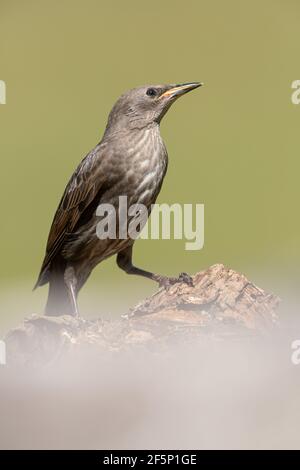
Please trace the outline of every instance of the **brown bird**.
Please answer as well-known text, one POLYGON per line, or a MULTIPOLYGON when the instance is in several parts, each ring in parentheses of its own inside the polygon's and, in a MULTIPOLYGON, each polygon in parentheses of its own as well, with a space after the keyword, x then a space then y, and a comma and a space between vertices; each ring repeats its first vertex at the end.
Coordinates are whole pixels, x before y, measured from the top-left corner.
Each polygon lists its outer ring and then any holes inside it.
MULTIPOLYGON (((170 278, 139 269, 132 264, 132 251, 134 239, 128 237, 124 239, 99 239, 95 230, 100 219, 96 214, 97 207, 101 204, 110 204, 118 210, 119 204, 119 196, 127 196, 128 206, 138 203, 146 205, 149 215, 161 188, 168 164, 168 155, 160 134, 159 123, 170 107, 178 97, 202 85, 195 82, 178 85, 160 85, 139 87, 129 91, 121 96, 110 112, 105 132, 101 141, 81 162, 69 180, 53 220, 48 239, 45 256, 37 283, 35 287, 49 283, 49 293, 45 311, 46 315, 78 314, 77 295, 96 265, 111 256, 117 254, 117 265, 127 273, 144 276, 164 285, 176 282, 179 278, 170 278)), ((190 277, 183 273, 180 279, 190 283, 190 277)))

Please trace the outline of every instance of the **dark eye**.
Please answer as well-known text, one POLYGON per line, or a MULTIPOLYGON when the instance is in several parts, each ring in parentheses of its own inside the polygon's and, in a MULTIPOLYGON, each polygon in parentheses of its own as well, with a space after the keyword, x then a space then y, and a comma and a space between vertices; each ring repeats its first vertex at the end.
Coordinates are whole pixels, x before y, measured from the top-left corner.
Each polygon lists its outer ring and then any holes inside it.
POLYGON ((146 93, 148 96, 153 97, 157 95, 157 90, 153 88, 148 88, 150 89, 147 89, 146 93))

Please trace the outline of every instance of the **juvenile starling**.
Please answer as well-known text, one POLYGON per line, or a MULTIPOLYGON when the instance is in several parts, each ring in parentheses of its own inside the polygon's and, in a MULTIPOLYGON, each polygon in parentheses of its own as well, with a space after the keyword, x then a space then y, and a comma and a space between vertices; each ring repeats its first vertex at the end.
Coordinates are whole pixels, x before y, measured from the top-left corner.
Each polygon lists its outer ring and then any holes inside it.
MULTIPOLYGON (((127 196, 128 206, 138 203, 146 206, 150 214, 151 209, 160 191, 167 168, 168 160, 167 151, 160 135, 160 121, 175 100, 180 96, 202 85, 195 82, 178 85, 168 85, 146 86, 134 89, 121 96, 110 112, 105 132, 101 141, 81 162, 69 180, 53 220, 48 239, 46 252, 38 280, 35 287, 49 283, 49 293, 45 311, 46 315, 78 314, 77 295, 96 265, 111 256, 117 254, 117 265, 127 273, 144 276, 158 282, 160 286, 175 282, 179 279, 170 278, 139 269, 132 264, 132 251, 134 239, 99 239, 96 233, 96 228, 99 218, 96 214, 96 210, 99 205, 109 203, 117 209, 119 204, 119 196, 127 196)), ((189 276, 180 276, 189 283, 189 276)))

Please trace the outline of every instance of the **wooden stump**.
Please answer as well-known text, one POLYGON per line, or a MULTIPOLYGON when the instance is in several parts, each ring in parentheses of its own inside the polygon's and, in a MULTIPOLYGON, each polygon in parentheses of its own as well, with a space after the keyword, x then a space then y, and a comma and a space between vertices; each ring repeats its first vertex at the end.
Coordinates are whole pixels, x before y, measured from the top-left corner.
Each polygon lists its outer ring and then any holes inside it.
POLYGON ((183 283, 178 283, 167 289, 161 288, 155 294, 141 302, 119 319, 112 321, 98 319, 93 321, 68 316, 50 317, 34 315, 24 320, 24 324, 8 332, 6 339, 8 362, 22 364, 41 364, 57 360, 65 353, 84 347, 91 346, 102 352, 120 352, 137 346, 149 349, 166 348, 171 343, 188 343, 210 337, 221 339, 251 337, 275 326, 278 321, 276 310, 280 300, 277 296, 266 292, 249 281, 245 276, 225 267, 221 264, 217 264, 204 271, 199 272, 193 276, 193 287, 183 283))

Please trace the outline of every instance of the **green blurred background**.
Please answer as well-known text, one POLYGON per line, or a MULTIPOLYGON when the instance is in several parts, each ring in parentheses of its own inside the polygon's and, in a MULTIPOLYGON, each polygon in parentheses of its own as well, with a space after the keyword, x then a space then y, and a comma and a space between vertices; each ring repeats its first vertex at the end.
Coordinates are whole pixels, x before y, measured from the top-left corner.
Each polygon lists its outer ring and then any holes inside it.
MULTIPOLYGON (((206 86, 177 101, 162 123, 161 130, 168 149, 170 160, 169 170, 158 202, 205 203, 205 248, 199 252, 184 251, 184 241, 138 241, 135 250, 135 264, 150 270, 173 275, 181 271, 196 272, 218 261, 245 273, 253 282, 284 296, 287 289, 298 291, 300 257, 299 240, 299 130, 300 107, 291 103, 291 82, 300 78, 299 61, 299 39, 300 5, 296 0, 244 0, 150 1, 103 2, 98 0, 0 0, 0 79, 5 80, 7 88, 7 105, 0 105, 1 198, 1 306, 0 333, 32 312, 42 312, 47 288, 31 291, 41 264, 50 223, 68 178, 81 159, 101 138, 109 111, 118 96, 127 89, 149 83, 169 83, 201 80, 206 86)), ((156 288, 148 281, 127 276, 116 267, 112 259, 97 267, 80 296, 81 311, 87 315, 122 312, 156 288)))

